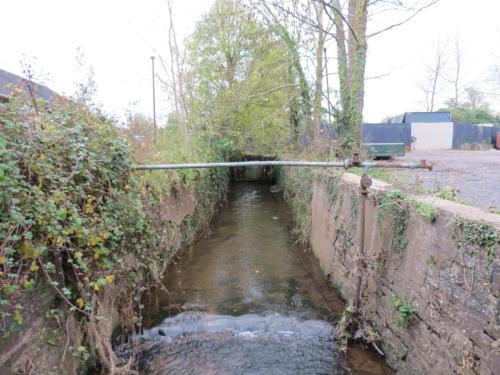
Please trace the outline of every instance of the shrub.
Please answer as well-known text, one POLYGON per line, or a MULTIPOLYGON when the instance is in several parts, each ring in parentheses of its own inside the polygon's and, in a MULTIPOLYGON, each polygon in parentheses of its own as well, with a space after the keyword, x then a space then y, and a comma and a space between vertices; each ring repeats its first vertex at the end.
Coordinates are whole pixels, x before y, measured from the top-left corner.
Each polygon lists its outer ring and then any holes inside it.
POLYGON ((426 221, 430 223, 434 223, 437 219, 438 215, 438 211, 437 208, 427 203, 416 201, 414 202, 414 207, 415 211, 419 216, 423 217, 426 221))
MULTIPOLYGON (((170 190, 169 178, 173 175, 137 176, 131 172, 131 150, 119 136, 113 123, 100 114, 79 105, 63 100, 35 113, 22 102, 12 100, 0 106, 0 334, 6 340, 23 327, 25 304, 33 290, 49 285, 66 307, 65 314, 73 314, 81 324, 91 354, 99 356, 98 360, 106 366, 112 353, 107 334, 99 331, 100 312, 109 301, 106 292, 113 288, 117 297, 113 307, 120 312, 124 330, 129 332, 141 324, 141 295, 155 274, 152 269, 161 273, 169 259, 173 245, 169 243, 171 230, 183 230, 187 240, 192 240, 199 226, 176 228, 170 227, 152 212, 160 209, 160 196, 170 190)), ((183 179, 196 182, 196 192, 201 198, 193 218, 193 222, 208 221, 214 202, 224 194, 228 173, 206 171, 183 179), (218 187, 217 193, 209 195, 208 190, 218 187)), ((182 180, 183 176, 174 176, 182 180)))
POLYGON ((117 137, 113 125, 102 116, 68 102, 61 102, 49 110, 33 115, 20 103, 13 101, 1 107, 0 120, 0 253, 2 294, 1 299, 3 322, 0 331, 5 339, 21 324, 22 307, 17 303, 18 297, 34 288, 41 273, 72 309, 89 318, 94 318, 95 295, 111 283, 124 266, 124 254, 148 247, 153 238, 148 230, 148 220, 143 210, 137 182, 130 173, 130 159, 126 145, 117 137))

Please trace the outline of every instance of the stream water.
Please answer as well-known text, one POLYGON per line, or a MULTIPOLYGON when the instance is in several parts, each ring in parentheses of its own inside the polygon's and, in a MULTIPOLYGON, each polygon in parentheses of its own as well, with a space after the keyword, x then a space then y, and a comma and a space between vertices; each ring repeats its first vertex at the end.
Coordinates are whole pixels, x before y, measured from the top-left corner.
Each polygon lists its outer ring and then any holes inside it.
POLYGON ((334 325, 344 305, 342 301, 327 283, 313 255, 293 242, 290 232, 290 216, 280 196, 269 191, 269 184, 237 183, 232 186, 227 203, 213 224, 210 236, 197 242, 190 250, 185 250, 167 272, 164 285, 169 288, 153 292, 146 307, 148 326, 143 335, 134 338, 133 344, 124 344, 116 349, 123 358, 131 354, 133 345, 138 352, 137 365, 141 374, 384 374, 389 373, 382 360, 370 350, 359 347, 350 350, 348 356, 339 353, 333 338, 334 325))

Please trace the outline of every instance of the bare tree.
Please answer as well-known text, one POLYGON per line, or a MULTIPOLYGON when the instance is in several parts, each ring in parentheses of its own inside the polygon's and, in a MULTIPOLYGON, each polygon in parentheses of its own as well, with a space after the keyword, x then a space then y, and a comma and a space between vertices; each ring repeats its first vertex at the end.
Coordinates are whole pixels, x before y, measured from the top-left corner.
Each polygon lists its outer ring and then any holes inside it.
MULTIPOLYGON (((321 98, 315 96, 311 101, 311 92, 321 94, 323 90, 316 90, 316 85, 319 72, 316 65, 314 69, 315 75, 311 80, 315 84, 311 84, 306 75, 309 58, 313 64, 318 65, 316 55, 318 48, 318 43, 324 45, 326 38, 326 34, 319 35, 316 25, 324 19, 318 19, 319 6, 312 1, 294 0, 287 2, 280 2, 269 0, 251 0, 250 2, 256 10, 260 10, 261 17, 274 29, 277 36, 284 42, 288 49, 290 57, 290 74, 297 83, 297 98, 290 102, 291 120, 294 137, 298 141, 298 134, 312 134, 316 133, 314 122, 320 121, 321 98), (316 111, 313 115, 314 102, 316 106, 316 111)), ((323 75, 323 70, 319 73, 323 75)))
POLYGON ((82 47, 77 47, 75 58, 76 66, 76 76, 77 78, 74 83, 76 88, 72 98, 80 103, 90 107, 94 105, 94 100, 97 90, 97 85, 95 80, 93 67, 87 62, 84 51, 82 47))
POLYGON ((454 48, 454 53, 455 73, 453 77, 454 96, 453 98, 454 102, 454 106, 458 106, 460 98, 461 92, 460 81, 461 83, 461 78, 462 58, 463 50, 461 47, 459 38, 457 37, 455 40, 454 48))
POLYGON ((340 95, 342 109, 338 124, 339 135, 345 149, 349 150, 359 148, 360 141, 363 107, 364 109, 365 77, 368 40, 374 37, 403 25, 411 20, 425 9, 435 4, 438 0, 428 1, 423 4, 401 0, 347 0, 347 9, 343 9, 339 0, 316 0, 321 2, 325 8, 327 14, 334 22, 336 31, 334 36, 336 41, 340 95), (367 24, 375 15, 387 12, 392 12, 401 10, 408 14, 397 21, 371 33, 367 33, 367 24))
POLYGON ((426 109, 427 112, 431 112, 434 111, 437 97, 437 93, 439 86, 443 73, 445 61, 444 54, 444 47, 440 41, 435 48, 435 55, 433 61, 425 67, 425 77, 418 85, 425 95, 426 109))
POLYGON ((315 90, 313 106, 313 116, 314 138, 316 144, 318 144, 320 140, 321 120, 321 102, 323 94, 323 84, 322 86, 324 63, 323 65, 324 55, 324 49, 326 33, 323 30, 323 6, 314 3, 314 9, 316 13, 316 20, 318 27, 316 45, 315 90))
POLYGON ((182 65, 178 46, 173 17, 173 11, 172 0, 167 0, 169 19, 169 39, 168 39, 170 58, 170 69, 171 81, 173 90, 176 114, 184 121, 187 121, 187 110, 184 89, 182 65))
POLYGON ((183 125, 182 129, 185 136, 189 136, 190 132, 185 85, 185 61, 183 53, 179 47, 175 28, 173 3, 172 0, 166 0, 168 18, 167 22, 168 26, 168 37, 167 41, 168 47, 168 56, 164 56, 155 49, 153 49, 157 56, 165 75, 158 75, 157 77, 168 92, 173 105, 173 116, 183 125))
POLYGON ((450 57, 452 67, 450 72, 443 74, 443 78, 447 81, 452 85, 453 96, 445 103, 451 107, 457 107, 460 105, 461 99, 464 94, 466 90, 466 87, 471 85, 471 83, 465 83, 464 78, 463 70, 465 61, 466 54, 459 35, 458 33, 453 40, 453 48, 450 57))
POLYGON ((28 56, 23 53, 20 63, 22 72, 25 77, 24 84, 30 101, 36 114, 38 115, 39 111, 37 100, 37 95, 35 87, 35 80, 43 84, 43 80, 45 73, 41 71, 36 71, 37 65, 37 57, 33 56, 28 56))
POLYGON ((485 94, 475 86, 470 86, 465 89, 466 101, 465 105, 473 110, 485 109, 489 109, 488 103, 487 103, 485 94))
POLYGON ((366 65, 367 45, 367 37, 366 33, 367 27, 369 1, 359 0, 349 0, 348 4, 347 17, 343 12, 339 0, 333 0, 328 2, 322 2, 328 16, 334 23, 336 31, 335 37, 337 48, 337 55, 340 98, 342 109, 341 116, 338 120, 337 128, 343 148, 349 150, 359 148, 362 114, 364 103, 364 82, 366 65))

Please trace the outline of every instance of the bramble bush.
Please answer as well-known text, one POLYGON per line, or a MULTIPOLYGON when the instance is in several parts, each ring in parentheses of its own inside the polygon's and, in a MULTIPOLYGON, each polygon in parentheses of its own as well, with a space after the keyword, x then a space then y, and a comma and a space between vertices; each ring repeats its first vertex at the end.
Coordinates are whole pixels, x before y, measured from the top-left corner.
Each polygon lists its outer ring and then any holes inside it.
MULTIPOLYGON (((64 99, 59 100, 48 107, 41 105, 36 113, 22 101, 13 99, 0 105, 0 333, 4 341, 23 328, 24 303, 35 289, 51 287, 69 314, 73 314, 84 327, 91 326, 95 328, 103 317, 99 316, 107 289, 118 288, 120 297, 115 300, 124 306, 115 306, 118 311, 127 311, 131 316, 122 319, 124 328, 132 330, 141 324, 141 295, 147 287, 150 267, 154 262, 155 269, 162 270, 169 259, 168 251, 172 250, 164 231, 149 210, 159 207, 157 197, 170 188, 168 183, 151 186, 145 174, 139 176, 131 172, 131 149, 119 136, 113 123, 100 114, 64 99)), ((197 181, 197 188, 212 184, 223 192, 227 176, 216 175, 208 171, 191 177, 197 181)), ((92 348, 92 343, 87 343, 104 367, 113 366, 112 352, 109 343, 100 347, 107 347, 108 351, 92 348)), ((218 193, 202 201, 205 210, 209 210, 218 193)), ((89 342, 100 333, 85 334, 89 342)), ((208 213, 197 208, 199 217, 208 213)))
MULTIPOLYGON (((42 279, 49 284, 72 311, 77 312, 81 318, 89 321, 99 319, 96 312, 100 292, 114 282, 117 275, 121 275, 130 268, 125 262, 125 257, 132 253, 139 261, 145 257, 144 252, 157 240, 144 210, 138 182, 130 173, 131 162, 126 144, 117 137, 114 126, 100 114, 93 113, 81 106, 62 100, 47 110, 35 114, 21 102, 13 100, 0 108, 0 258, 1 314, 0 331, 3 339, 8 339, 12 333, 21 329, 23 322, 22 296, 33 290, 42 279)), ((140 278, 128 272, 127 288, 137 292, 141 285, 134 285, 140 278)))

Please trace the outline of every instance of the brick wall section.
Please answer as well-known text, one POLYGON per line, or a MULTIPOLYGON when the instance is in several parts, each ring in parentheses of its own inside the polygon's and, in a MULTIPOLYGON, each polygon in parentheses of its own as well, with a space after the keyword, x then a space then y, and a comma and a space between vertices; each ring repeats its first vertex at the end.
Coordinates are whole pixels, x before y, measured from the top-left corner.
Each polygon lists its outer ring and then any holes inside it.
MULTIPOLYGON (((391 189, 390 185, 375 180, 367 203, 366 246, 369 266, 364 278, 362 308, 382 339, 388 363, 401 374, 498 374, 500 367, 500 320, 499 316, 500 272, 498 237, 495 250, 469 245, 459 246, 461 233, 457 228, 458 221, 463 219, 486 224, 500 235, 500 215, 488 214, 474 208, 434 198, 422 198, 424 202, 437 208, 438 218, 433 224, 416 213, 412 203, 407 204, 408 219, 404 236, 408 243, 402 252, 394 252, 391 245, 393 235, 391 214, 379 215, 380 199, 391 189), (390 309, 391 295, 410 300, 416 311, 416 317, 406 329, 396 325, 397 313, 390 309)), ((358 238, 356 210, 359 177, 350 173, 337 178, 337 187, 327 186, 322 178, 315 178, 311 210, 312 221, 310 237, 310 244, 325 273, 346 300, 352 300, 355 282, 355 263, 358 238)))

